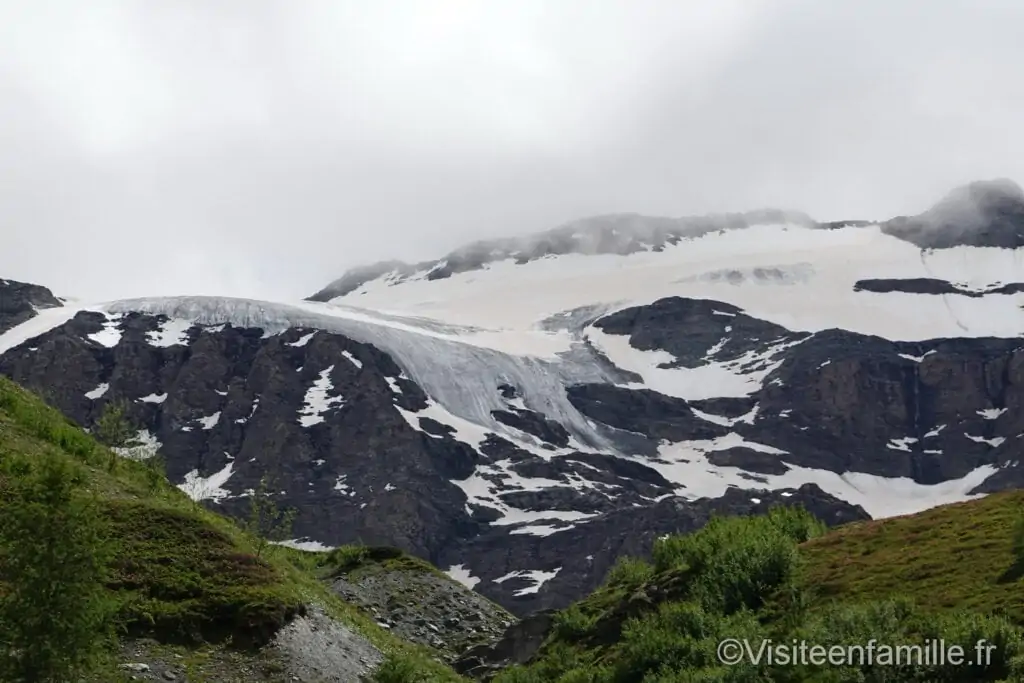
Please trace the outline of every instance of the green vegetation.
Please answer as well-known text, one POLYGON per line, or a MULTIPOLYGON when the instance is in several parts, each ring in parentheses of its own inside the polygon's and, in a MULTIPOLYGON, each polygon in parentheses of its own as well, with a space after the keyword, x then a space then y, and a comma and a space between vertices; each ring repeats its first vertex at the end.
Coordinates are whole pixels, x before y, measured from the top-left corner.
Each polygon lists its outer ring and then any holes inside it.
MULTIPOLYGON (((11 616, 11 610, 24 608, 28 593, 52 578, 67 583, 38 605, 53 607, 55 615, 73 612, 76 618, 32 621, 42 653, 55 662, 46 667, 92 665, 92 681, 117 681, 123 678, 112 650, 95 658, 96 644, 114 644, 104 637, 107 625, 121 637, 154 639, 157 646, 197 652, 196 661, 213 659, 211 647, 247 653, 266 642, 284 622, 314 604, 368 639, 388 656, 390 671, 414 665, 428 681, 453 682, 463 680, 433 658, 430 650, 405 643, 378 626, 373 620, 335 597, 309 568, 320 565, 322 556, 272 545, 243 531, 235 522, 195 504, 164 478, 154 476, 153 459, 113 458, 111 450, 31 394, 0 377, 0 561, 0 623, 0 655, 19 662, 26 659, 20 644, 28 637, 12 631, 25 620, 11 616), (88 630, 96 637, 45 654, 45 642, 70 642, 88 630), (38 498, 39 486, 52 488, 51 501, 38 498), (28 544, 29 532, 38 534, 47 543, 28 544), (48 551, 58 560, 43 568, 48 551), (42 508, 26 504, 29 499, 40 502, 42 508), (39 531, 45 517, 49 530, 39 531), (64 602, 74 600, 72 611, 64 602)), ((111 409, 98 432, 110 444, 128 444, 132 433, 122 407, 111 409)), ((0 680, 19 680, 0 669, 0 680)), ((192 674, 192 681, 211 680, 192 674)))
POLYGON ((1024 625, 1024 585, 1015 569, 1020 520, 1024 509, 1024 491, 1012 491, 962 503, 938 507, 915 515, 848 525, 808 543, 800 549, 806 560, 806 583, 816 588, 815 602, 822 604, 838 599, 847 602, 882 600, 894 596, 908 597, 927 612, 938 613, 954 609, 965 609, 973 612, 1004 615, 1018 625, 1024 625))
POLYGON ((110 635, 114 606, 104 587, 108 564, 112 557, 109 530, 94 498, 79 490, 85 472, 79 466, 50 454, 33 460, 0 450, 0 582, 0 681, 62 681, 80 672, 96 658, 110 635))
POLYGON ((430 573, 443 577, 447 580, 448 577, 430 563, 391 547, 381 546, 349 545, 336 548, 329 553, 321 556, 318 566, 326 577, 331 577, 344 574, 356 578, 367 573, 395 571, 413 571, 430 573))
POLYGON ((920 515, 849 526, 827 534, 819 523, 801 510, 776 508, 764 517, 715 519, 697 533, 658 540, 649 563, 633 559, 620 560, 598 592, 558 614, 552 632, 530 665, 510 668, 496 678, 494 683, 681 683, 685 681, 781 682, 984 681, 1024 680, 1020 578, 1006 572, 1015 565, 1015 523, 1024 502, 1024 493, 1010 493, 937 509, 920 515), (853 653, 845 662, 785 662, 755 657, 762 643, 783 647, 802 642, 853 653), (914 646, 944 639, 944 648, 962 647, 963 664, 925 660, 923 650, 905 649, 898 667, 881 654, 869 657, 862 650, 871 640, 892 646, 914 646), (740 662, 727 666, 719 659, 718 645, 723 639, 735 639, 752 650, 740 662), (985 659, 974 661, 978 641, 984 639, 992 646, 985 659))

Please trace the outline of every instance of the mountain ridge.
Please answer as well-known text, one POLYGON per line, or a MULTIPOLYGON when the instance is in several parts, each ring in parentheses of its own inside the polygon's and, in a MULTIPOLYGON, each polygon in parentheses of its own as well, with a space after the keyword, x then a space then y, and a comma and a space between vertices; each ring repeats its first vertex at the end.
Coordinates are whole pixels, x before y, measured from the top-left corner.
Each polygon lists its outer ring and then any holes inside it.
POLYGON ((954 189, 928 210, 914 216, 901 216, 879 222, 856 219, 819 222, 802 212, 778 209, 763 209, 744 212, 670 218, 629 213, 607 214, 572 221, 556 227, 522 236, 478 241, 456 249, 442 257, 413 263, 391 260, 355 267, 310 296, 306 300, 323 302, 352 293, 370 281, 383 277, 394 283, 419 275, 429 280, 442 279, 457 273, 480 269, 492 262, 511 259, 520 264, 548 256, 570 254, 627 254, 645 250, 659 250, 682 239, 698 237, 711 231, 740 229, 758 224, 782 223, 822 229, 879 225, 882 231, 924 248, 949 248, 960 245, 1010 247, 1024 247, 1024 190, 1011 179, 998 179, 973 182, 954 189))

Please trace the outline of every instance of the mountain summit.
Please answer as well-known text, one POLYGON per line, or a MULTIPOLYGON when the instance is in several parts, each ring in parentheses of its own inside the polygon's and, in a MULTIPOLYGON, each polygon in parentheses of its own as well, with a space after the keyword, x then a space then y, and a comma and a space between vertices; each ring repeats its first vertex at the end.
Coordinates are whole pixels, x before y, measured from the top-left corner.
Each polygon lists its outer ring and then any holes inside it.
POLYGON ((1009 178, 985 181, 978 181, 955 189, 929 210, 916 216, 896 218, 883 224, 883 230, 924 248, 948 248, 961 245, 1015 248, 1024 246, 1024 190, 1009 178))

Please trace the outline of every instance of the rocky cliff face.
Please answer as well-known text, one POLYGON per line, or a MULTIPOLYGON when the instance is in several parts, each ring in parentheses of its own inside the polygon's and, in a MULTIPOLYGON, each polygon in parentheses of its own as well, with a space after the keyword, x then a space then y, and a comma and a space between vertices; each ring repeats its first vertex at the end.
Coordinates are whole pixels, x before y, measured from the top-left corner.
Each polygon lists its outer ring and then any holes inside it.
POLYGON ((1016 468, 1024 426, 1024 341, 1017 339, 938 339, 920 342, 896 342, 839 330, 797 334, 752 318, 727 304, 678 298, 661 300, 649 306, 626 309, 598 321, 594 327, 629 336, 633 348, 669 350, 682 366, 735 359, 771 344, 786 349, 775 359, 762 389, 743 399, 692 402, 606 385, 571 386, 568 394, 581 411, 616 427, 674 441, 720 438, 731 432, 764 448, 736 447, 717 451, 708 459, 766 475, 782 475, 793 466, 840 472, 854 471, 930 485, 961 478, 983 466, 1016 468), (695 420, 694 407, 706 417, 695 420), (755 411, 749 420, 737 419, 755 411))
MULTIPOLYGON (((178 324, 163 317, 135 313, 116 315, 83 311, 64 324, 0 356, 0 372, 41 393, 76 421, 91 427, 109 401, 128 401, 130 417, 165 457, 169 477, 199 499, 230 514, 246 514, 246 494, 264 474, 272 474, 281 504, 298 509, 294 535, 328 545, 358 542, 396 546, 452 571, 478 590, 518 614, 563 605, 593 589, 620 553, 645 554, 657 535, 696 528, 714 513, 737 514, 761 511, 774 502, 802 503, 831 524, 866 517, 864 511, 808 486, 756 494, 738 490, 718 499, 688 500, 676 496, 677 485, 642 462, 566 448, 565 430, 549 418, 512 404, 504 417, 526 433, 536 433, 544 448, 522 447, 492 432, 479 448, 458 439, 453 427, 421 413, 433 403, 385 352, 336 334, 302 328, 267 337, 261 329, 178 324), (463 488, 483 472, 500 501, 521 511, 523 522, 494 525, 496 509, 470 502, 463 488)), ((494 388, 514 397, 513 387, 494 388)))
POLYGON ((839 500, 812 483, 772 484, 797 468, 841 474, 850 471, 933 484, 961 478, 987 464, 998 473, 979 484, 978 492, 1018 486, 1024 344, 1016 340, 958 339, 904 344, 840 331, 797 334, 749 316, 725 303, 672 298, 601 317, 593 328, 628 338, 634 348, 668 350, 681 366, 740 359, 764 346, 782 349, 778 357, 753 363, 772 366, 762 389, 748 397, 688 401, 643 388, 583 383, 564 388, 571 402, 589 419, 633 436, 644 455, 631 458, 570 449, 565 431, 555 420, 520 406, 515 386, 495 387, 511 404, 499 419, 534 437, 533 446, 492 433, 476 447, 429 407, 433 402, 388 355, 373 346, 323 331, 296 328, 268 337, 261 329, 181 324, 158 315, 81 312, 65 324, 0 356, 0 372, 45 395, 80 424, 92 425, 108 401, 128 400, 131 416, 159 446, 172 480, 228 514, 245 514, 247 493, 267 472, 275 478, 280 501, 299 510, 294 535, 329 545, 357 542, 397 546, 445 568, 455 567, 473 587, 516 613, 561 606, 595 588, 619 555, 644 555, 657 535, 700 527, 711 514, 755 514, 776 503, 800 503, 833 525, 867 516, 863 508, 839 500), (691 443, 714 471, 740 473, 742 483, 712 497, 687 476, 687 464, 658 451, 663 443, 691 443), (520 522, 502 519, 497 509, 467 497, 466 489, 476 478, 492 487, 496 500, 520 512, 520 522))
POLYGON ((59 307, 62 303, 50 290, 42 286, 9 280, 0 279, 0 334, 30 319, 36 315, 37 309, 59 307))

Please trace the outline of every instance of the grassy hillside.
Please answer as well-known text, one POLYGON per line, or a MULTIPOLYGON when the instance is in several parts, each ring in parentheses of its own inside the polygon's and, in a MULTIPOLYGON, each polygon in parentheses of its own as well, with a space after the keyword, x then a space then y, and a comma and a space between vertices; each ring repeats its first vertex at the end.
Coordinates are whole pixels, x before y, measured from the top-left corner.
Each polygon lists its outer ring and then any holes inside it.
POLYGON ((1004 614, 1018 625, 1024 625, 1024 584, 1012 550, 1015 525, 1024 515, 1024 490, 995 494, 976 500, 936 508, 915 515, 849 525, 806 543, 801 550, 806 560, 807 584, 817 587, 817 600, 874 600, 896 595, 908 597, 927 610, 937 612, 960 608, 979 612, 1004 614))
POLYGON ((1024 492, 1012 492, 939 508, 918 515, 849 525, 828 533, 801 511, 776 510, 769 517, 720 519, 694 534, 658 541, 651 562, 622 559, 601 589, 558 615, 553 631, 529 666, 508 669, 497 676, 496 683, 680 683, 684 681, 1024 681, 1024 647, 1022 643, 1024 579, 1013 549, 1024 517, 1024 492), (719 657, 718 644, 728 637, 745 641, 757 652, 762 642, 863 648, 872 639, 890 647, 918 646, 943 639, 946 647, 962 647, 963 662, 931 665, 912 649, 904 649, 901 667, 881 656, 865 662, 855 649, 850 667, 804 658, 801 665, 752 661, 752 651, 737 664, 724 665, 719 657), (974 656, 980 638, 994 646, 984 659, 974 656))
MULTIPOLYGON (((242 652, 262 680, 271 680, 280 663, 260 659, 259 650, 288 620, 314 606, 365 637, 389 657, 377 677, 385 683, 402 680, 403 671, 415 670, 420 681, 461 681, 450 669, 434 661, 432 651, 401 641, 365 614, 335 597, 310 569, 318 561, 296 551, 277 549, 255 557, 255 541, 233 522, 191 501, 145 463, 119 458, 42 401, 5 379, 0 377, 0 489, 46 458, 55 458, 75 468, 81 480, 79 494, 95 501, 109 532, 112 549, 107 586, 120 642, 101 663, 94 680, 107 682, 127 679, 128 674, 117 665, 125 656, 115 648, 128 642, 145 644, 146 650, 182 661, 192 682, 234 680, 222 672, 234 668, 239 680, 255 680, 239 674, 238 663, 242 652)), ((14 503, 0 496, 0 516, 14 503)), ((3 558, 0 554, 0 596, 3 592, 3 558)))

